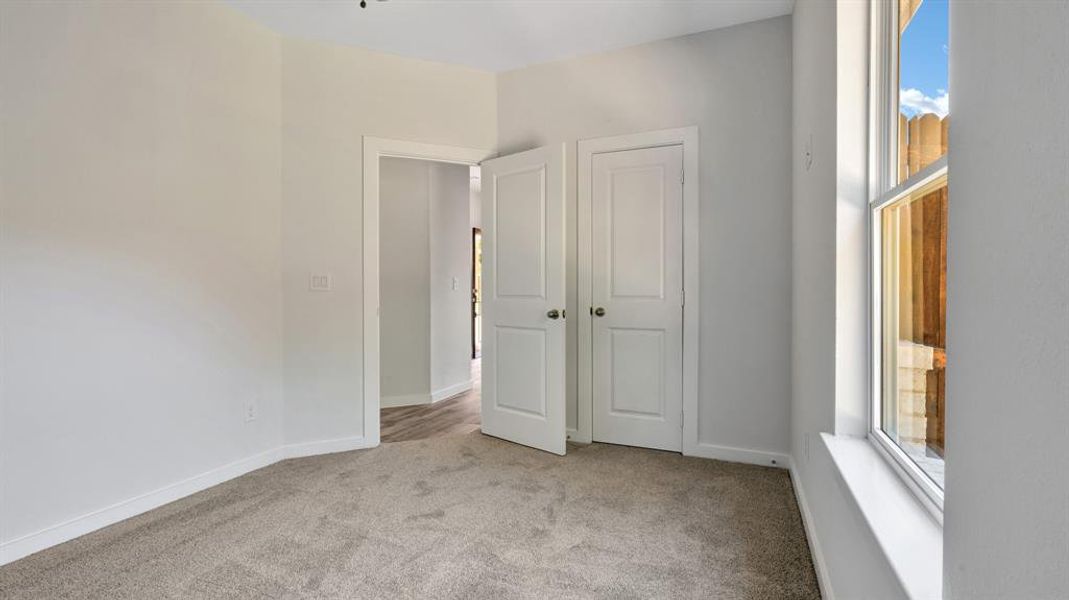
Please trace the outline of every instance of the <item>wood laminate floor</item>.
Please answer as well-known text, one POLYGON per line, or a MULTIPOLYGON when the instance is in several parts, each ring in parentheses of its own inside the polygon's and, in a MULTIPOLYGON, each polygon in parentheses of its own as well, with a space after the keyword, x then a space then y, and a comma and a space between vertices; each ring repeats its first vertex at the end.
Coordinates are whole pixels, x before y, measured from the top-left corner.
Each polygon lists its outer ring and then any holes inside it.
POLYGON ((481 387, 480 364, 477 359, 472 365, 472 377, 475 382, 473 389, 457 396, 428 405, 407 406, 382 409, 380 415, 380 438, 382 442, 398 442, 425 439, 449 435, 464 434, 479 430, 481 423, 481 387))

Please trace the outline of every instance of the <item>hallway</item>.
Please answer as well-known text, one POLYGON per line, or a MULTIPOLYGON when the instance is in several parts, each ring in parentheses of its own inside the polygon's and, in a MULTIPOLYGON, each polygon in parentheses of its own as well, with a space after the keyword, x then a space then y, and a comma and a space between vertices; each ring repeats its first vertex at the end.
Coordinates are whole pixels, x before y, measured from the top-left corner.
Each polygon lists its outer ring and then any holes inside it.
POLYGON ((452 435, 466 434, 479 430, 481 422, 480 417, 481 389, 480 360, 472 360, 472 378, 475 383, 472 389, 454 397, 431 404, 387 408, 381 409, 380 438, 383 443, 417 440, 452 435))

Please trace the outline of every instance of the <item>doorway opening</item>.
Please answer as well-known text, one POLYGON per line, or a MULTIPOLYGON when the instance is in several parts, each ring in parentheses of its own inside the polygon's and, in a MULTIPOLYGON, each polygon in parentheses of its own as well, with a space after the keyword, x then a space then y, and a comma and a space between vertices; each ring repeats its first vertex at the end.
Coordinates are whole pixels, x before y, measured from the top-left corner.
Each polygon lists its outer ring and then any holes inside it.
POLYGON ((478 238, 478 193, 479 167, 424 159, 384 156, 379 159, 379 198, 380 384, 381 388, 380 441, 397 442, 468 433, 480 429, 480 357, 478 238))

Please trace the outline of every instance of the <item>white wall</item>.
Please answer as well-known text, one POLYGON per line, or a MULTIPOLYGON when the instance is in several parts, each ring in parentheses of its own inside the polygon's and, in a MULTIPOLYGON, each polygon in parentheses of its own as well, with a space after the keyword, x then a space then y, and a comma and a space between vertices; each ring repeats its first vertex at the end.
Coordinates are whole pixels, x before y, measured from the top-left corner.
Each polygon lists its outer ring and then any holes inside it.
POLYGON ((366 135, 476 148, 493 148, 496 140, 497 109, 494 74, 464 68, 395 57, 358 49, 283 38, 282 47, 283 166, 282 171, 283 219, 283 292, 285 300, 285 363, 286 435, 290 444, 337 439, 359 446, 363 434, 362 317, 361 137, 366 135), (315 270, 334 274, 334 292, 308 292, 308 276, 315 270))
POLYGON ((143 509, 145 504, 115 505, 228 464, 228 473, 261 465, 254 458, 282 443, 282 304, 280 270, 280 46, 278 37, 223 7, 208 3, 38 3, 0 2, 0 142, 0 271, 0 561, 143 509), (256 399, 258 418, 246 424, 243 405, 256 399), (103 509, 92 518, 49 528, 103 509))
POLYGON ((282 38, 225 7, 211 3, 32 3, 0 3, 1 126, 0 321, 0 562, 69 538, 285 456, 344 449, 362 444, 361 303, 361 138, 362 134, 489 149, 496 141, 496 91, 491 73, 282 38), (309 274, 333 273, 333 292, 310 292, 309 274), (246 402, 256 401, 257 419, 245 423, 246 402))
POLYGON ((470 167, 470 227, 481 229, 482 225, 481 220, 481 167, 470 167))
POLYGON ((431 283, 430 217, 429 210, 431 187, 428 162, 396 158, 382 158, 380 164, 380 386, 384 405, 424 401, 429 401, 431 386, 431 283))
POLYGON ((791 423, 793 474, 810 528, 810 539, 823 561, 825 591, 837 598, 903 598, 907 595, 818 435, 822 432, 851 435, 864 435, 867 391, 865 233, 867 203, 866 156, 867 14, 862 3, 838 3, 828 0, 798 0, 793 17, 793 143, 792 280, 791 423))
POLYGON ((431 369, 430 381, 432 394, 438 399, 455 394, 471 384, 471 280, 470 167, 430 162, 430 257, 431 369))
POLYGON ((1069 67, 1069 3, 1030 1, 1012 3, 953 3, 950 12, 950 87, 952 94, 949 169, 947 429, 944 581, 947 598, 1069 598, 1069 352, 1069 67))
MULTIPOLYGON (((793 196, 792 219, 792 299, 791 388, 792 454, 797 459, 806 457, 806 447, 817 448, 817 433, 834 431, 835 357, 836 141, 836 9, 834 0, 802 0, 796 3, 793 18, 793 143, 792 180, 793 196)), ((805 473, 805 460, 798 460, 795 467, 805 473)))
MULTIPOLYGON (((693 125, 701 129, 701 297, 699 438, 702 443, 778 453, 789 450, 790 352, 790 103, 791 21, 783 17, 505 73, 498 77, 499 146, 503 154, 550 143, 693 125)), ((569 378, 569 427, 576 425, 574 368, 569 378)), ((575 206, 569 208, 569 253, 575 259, 575 206)), ((574 324, 569 329, 569 351, 575 352, 574 324)), ((569 281, 575 283, 574 260, 569 260, 569 281)), ((574 294, 567 308, 576 311, 574 294)))

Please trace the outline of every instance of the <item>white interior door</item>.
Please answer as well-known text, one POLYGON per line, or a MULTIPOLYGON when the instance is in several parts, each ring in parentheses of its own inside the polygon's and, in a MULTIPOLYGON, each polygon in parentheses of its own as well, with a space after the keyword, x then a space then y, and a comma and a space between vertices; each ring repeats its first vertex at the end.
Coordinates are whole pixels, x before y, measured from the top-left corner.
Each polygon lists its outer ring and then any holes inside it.
POLYGON ((613 443, 680 451, 682 438, 683 280, 682 218, 683 214, 683 146, 671 146, 595 154, 592 159, 591 231, 593 440, 613 443))
POLYGON ((482 162, 483 290, 482 403, 482 431, 486 434, 561 455, 565 454, 565 330, 564 145, 541 148, 482 162))

